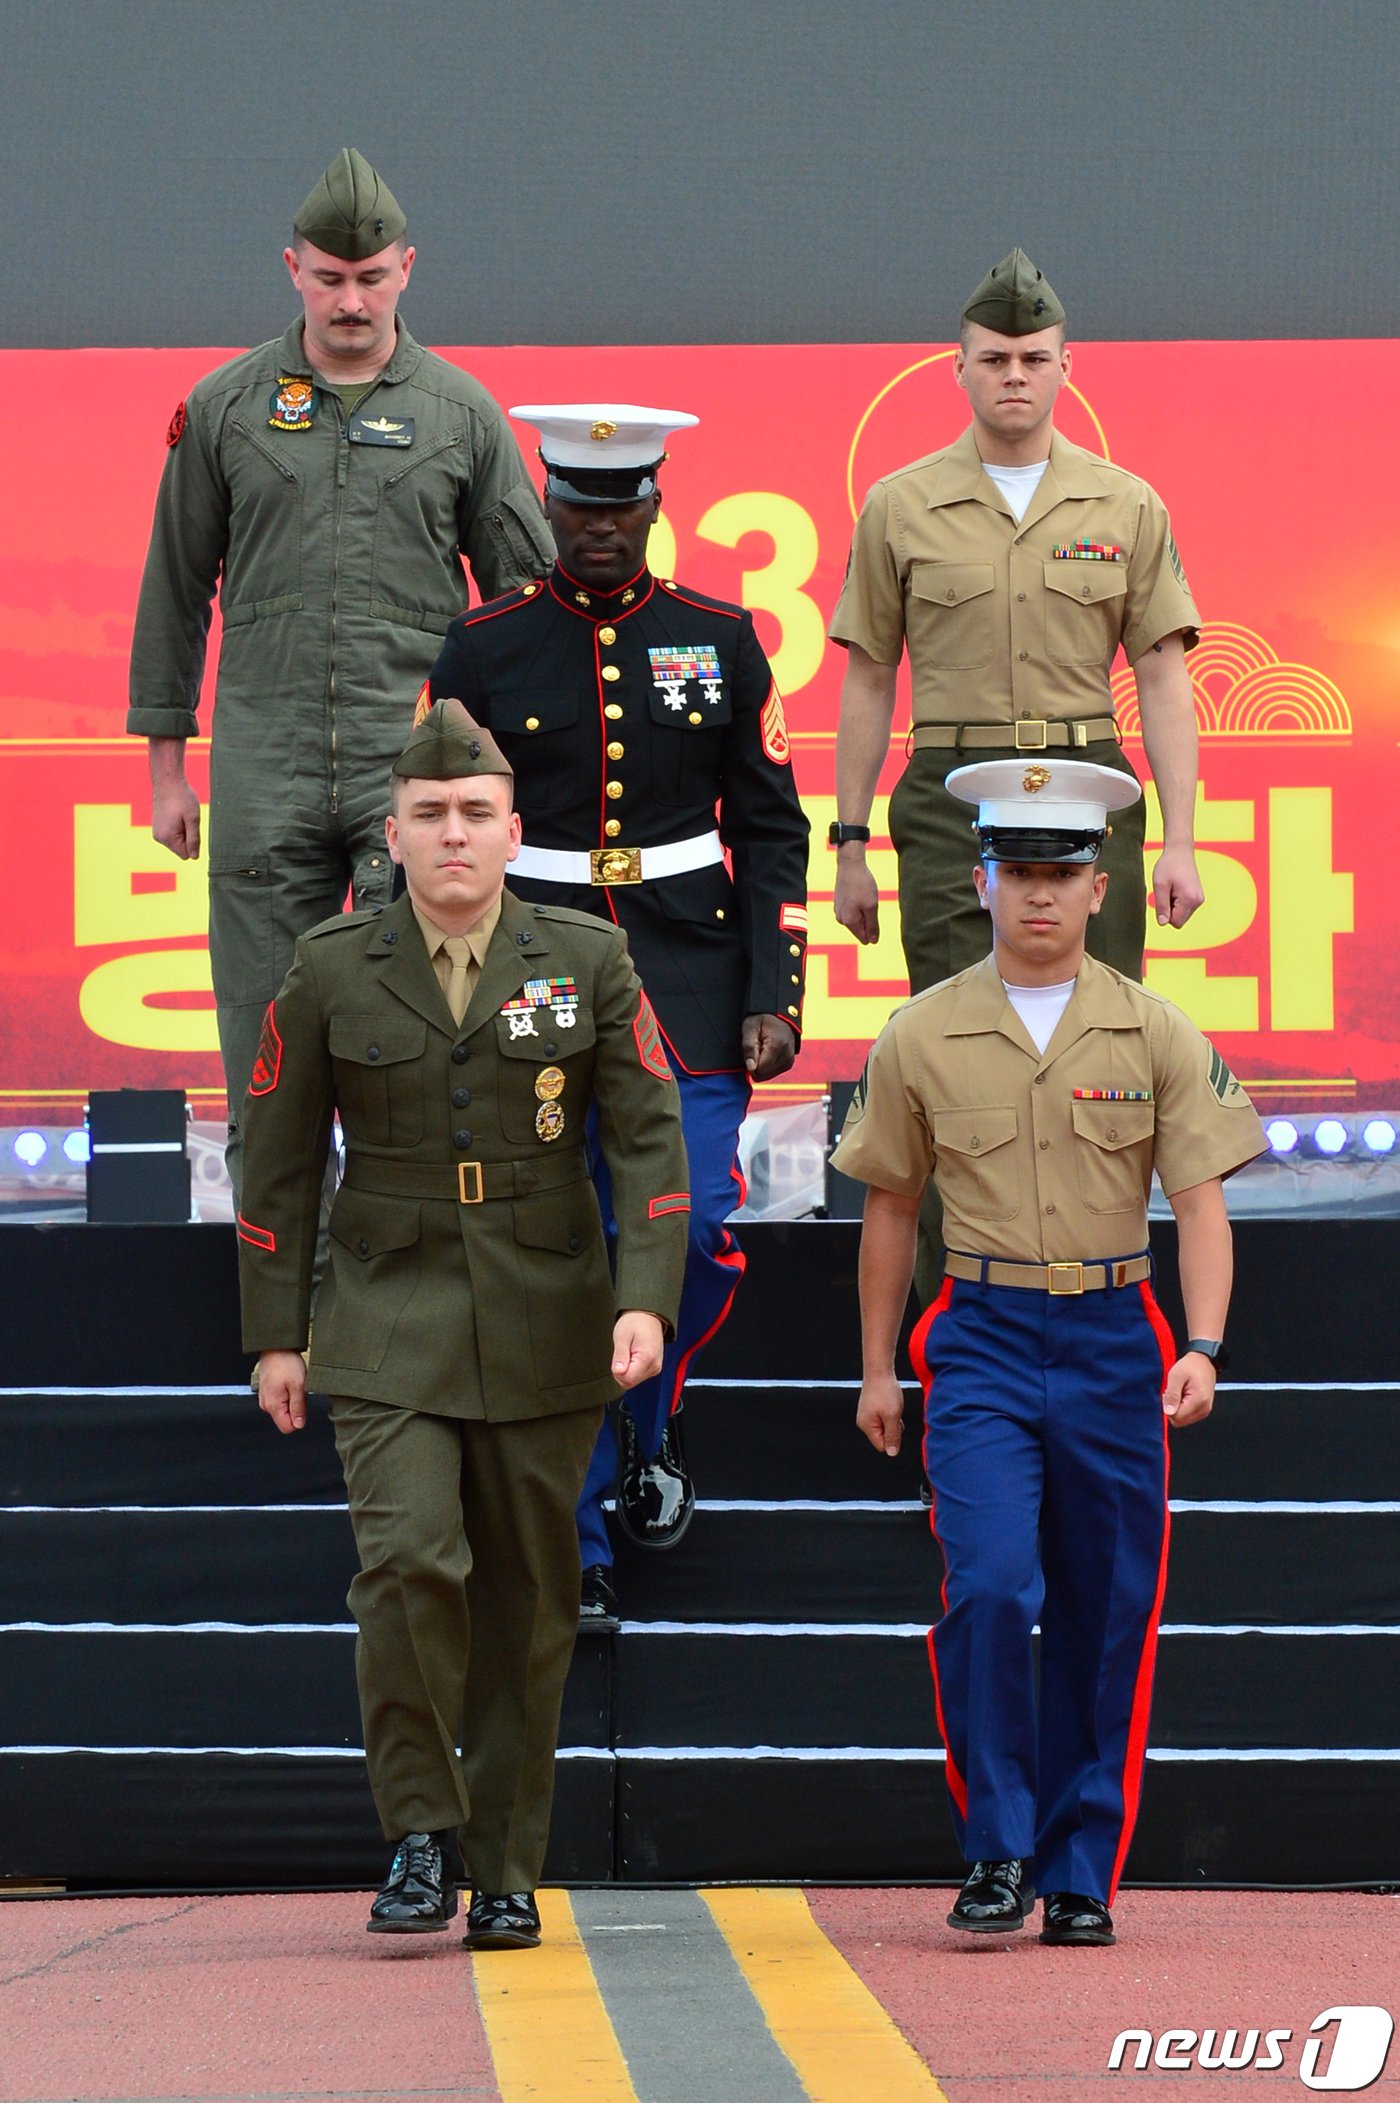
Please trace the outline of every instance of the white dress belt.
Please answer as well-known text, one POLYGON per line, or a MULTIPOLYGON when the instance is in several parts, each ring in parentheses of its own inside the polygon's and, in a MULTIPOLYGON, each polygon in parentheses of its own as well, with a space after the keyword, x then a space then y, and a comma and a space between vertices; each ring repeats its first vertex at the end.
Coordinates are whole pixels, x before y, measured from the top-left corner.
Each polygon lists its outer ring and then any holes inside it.
POLYGON ((536 880, 578 886, 594 885, 608 880, 597 871, 600 856, 634 856, 637 873, 621 881, 647 881, 678 875, 723 862, 723 847, 717 829, 706 834, 667 844, 634 849, 611 846, 605 849, 589 851, 551 850, 523 844, 506 872, 536 880))

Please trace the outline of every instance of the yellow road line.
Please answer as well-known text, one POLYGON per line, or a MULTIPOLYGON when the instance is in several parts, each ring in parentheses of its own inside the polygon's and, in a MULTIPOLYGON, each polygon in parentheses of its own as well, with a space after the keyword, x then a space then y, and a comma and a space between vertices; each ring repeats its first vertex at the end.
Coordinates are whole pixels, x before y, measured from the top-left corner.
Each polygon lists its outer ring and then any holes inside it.
POLYGON ((563 2096, 586 2103, 639 2103, 565 1892, 542 1890, 537 1894, 544 1939, 538 1951, 475 1952, 472 1963, 477 1995, 503 2103, 559 2103, 563 2096))
POLYGON ((772 2035, 794 2067, 812 2103, 918 2103, 948 2103, 945 2093, 877 2000, 820 1929, 801 1891, 790 1889, 714 1889, 702 1893, 763 2012, 772 2035))

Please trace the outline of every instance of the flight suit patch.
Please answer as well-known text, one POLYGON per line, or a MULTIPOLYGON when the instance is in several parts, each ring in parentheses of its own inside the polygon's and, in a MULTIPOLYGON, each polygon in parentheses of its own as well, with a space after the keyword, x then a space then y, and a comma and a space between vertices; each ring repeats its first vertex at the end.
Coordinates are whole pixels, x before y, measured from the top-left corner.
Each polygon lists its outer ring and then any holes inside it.
POLYGON ((166 446, 172 448, 178 444, 185 428, 187 417, 186 403, 182 400, 178 405, 171 418, 166 435, 166 446))
POLYGON ((412 417, 392 418, 380 413, 372 417, 358 410, 349 419, 346 429, 347 441, 354 444, 402 448, 411 446, 414 441, 415 421, 412 417))
POLYGON ((273 1004, 268 1005, 248 1090, 251 1095, 266 1095, 274 1092, 278 1084, 283 1047, 275 1022, 273 1004))
POLYGON ((776 764, 787 764, 790 759, 790 745, 781 698, 774 684, 761 713, 761 737, 762 747, 767 757, 776 764))
POLYGON ((269 402, 268 424, 272 428, 285 431, 303 430, 311 426, 319 405, 319 391, 307 381, 297 376, 281 376, 269 402))

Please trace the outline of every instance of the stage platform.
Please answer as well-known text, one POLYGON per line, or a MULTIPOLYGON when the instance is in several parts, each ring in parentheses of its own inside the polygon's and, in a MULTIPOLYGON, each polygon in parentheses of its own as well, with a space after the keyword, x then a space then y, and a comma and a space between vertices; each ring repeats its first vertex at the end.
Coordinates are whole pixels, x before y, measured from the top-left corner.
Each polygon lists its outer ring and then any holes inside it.
MULTIPOLYGON (((325 1415, 300 1439, 280 1441, 255 1411, 238 1342, 231 1229, 5 1226, 6 1362, 0 1431, 0 1877, 81 1891, 359 1886, 376 1881, 384 1855, 363 1774, 345 1599, 354 1553, 325 1415)), ((621 1556, 622 1634, 581 1642, 568 1687, 549 1877, 570 1882, 957 1880, 924 1647, 941 1575, 918 1492, 914 1443, 894 1462, 873 1454, 852 1426, 857 1371, 856 1226, 838 1221, 744 1227, 750 1270, 731 1322, 705 1356, 686 1419, 702 1509, 683 1544, 664 1557, 621 1556)), ((1400 1884, 1400 1326, 1395 1289, 1400 1220, 1347 1223, 1240 1222, 1232 1368, 1211 1423, 1174 1440, 1172 1552, 1145 1795, 1127 1881, 1185 1886, 1400 1884)), ((1173 1230, 1154 1226, 1154 1246, 1169 1259, 1173 1230)))

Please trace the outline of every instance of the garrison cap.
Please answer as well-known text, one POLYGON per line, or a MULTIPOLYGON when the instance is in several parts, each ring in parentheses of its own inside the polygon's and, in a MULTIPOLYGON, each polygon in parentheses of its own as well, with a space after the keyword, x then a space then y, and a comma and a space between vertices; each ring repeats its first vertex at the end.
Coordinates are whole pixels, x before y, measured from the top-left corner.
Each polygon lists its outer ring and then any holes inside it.
POLYGON ((535 425, 542 435, 538 451, 547 471, 546 492, 570 502, 597 505, 630 503, 655 493, 658 469, 666 457, 667 439, 673 431, 695 426, 699 419, 689 413, 621 404, 516 405, 509 413, 535 425))
POLYGON ((322 175, 295 214, 294 231, 319 248, 345 261, 362 262, 404 237, 407 226, 405 215, 384 181, 356 148, 343 148, 322 175))
POLYGON ((1138 802, 1142 792, 1136 778, 1118 769, 1076 760, 1029 760, 1024 757, 987 761, 960 767, 947 774, 946 787, 953 796, 979 807, 975 823, 982 860, 1087 864, 1095 861, 1108 831, 1108 813, 1138 802))
POLYGON ((975 323, 1007 336, 1018 337, 1034 333, 1066 321, 1064 309, 1053 289, 1024 251, 1016 247, 989 272, 968 299, 961 320, 975 323))
POLYGON ((445 698, 432 705, 414 727, 408 741, 392 765, 392 775, 419 780, 449 780, 491 774, 511 777, 514 772, 490 734, 473 720, 459 699, 445 698))

